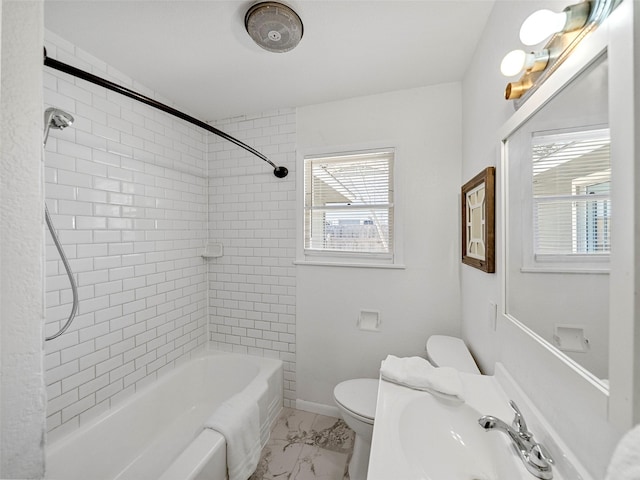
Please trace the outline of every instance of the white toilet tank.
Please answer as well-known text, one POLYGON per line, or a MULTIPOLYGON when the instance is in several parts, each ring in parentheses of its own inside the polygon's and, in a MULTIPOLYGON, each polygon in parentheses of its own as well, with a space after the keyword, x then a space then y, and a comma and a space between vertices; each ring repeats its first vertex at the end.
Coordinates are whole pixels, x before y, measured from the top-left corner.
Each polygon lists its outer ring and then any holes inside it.
POLYGON ((441 367, 452 367, 461 372, 477 374, 481 373, 463 340, 459 338, 442 335, 434 335, 429 337, 426 343, 427 356, 429 360, 434 366, 441 367))

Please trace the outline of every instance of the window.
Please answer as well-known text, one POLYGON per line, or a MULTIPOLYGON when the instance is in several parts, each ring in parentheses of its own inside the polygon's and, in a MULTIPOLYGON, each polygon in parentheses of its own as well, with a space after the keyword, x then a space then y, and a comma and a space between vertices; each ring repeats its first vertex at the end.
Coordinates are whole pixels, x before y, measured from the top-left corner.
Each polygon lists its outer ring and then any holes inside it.
POLYGON ((534 232, 534 254, 537 259, 542 257, 548 260, 554 256, 570 257, 579 255, 600 256, 610 253, 610 180, 611 174, 609 129, 593 130, 545 135, 534 135, 532 143, 533 212, 534 232))
POLYGON ((328 156, 306 157, 304 163, 304 252, 309 255, 330 255, 393 260, 393 222, 394 218, 393 191, 393 167, 394 151, 390 149, 372 151, 337 154, 328 156))

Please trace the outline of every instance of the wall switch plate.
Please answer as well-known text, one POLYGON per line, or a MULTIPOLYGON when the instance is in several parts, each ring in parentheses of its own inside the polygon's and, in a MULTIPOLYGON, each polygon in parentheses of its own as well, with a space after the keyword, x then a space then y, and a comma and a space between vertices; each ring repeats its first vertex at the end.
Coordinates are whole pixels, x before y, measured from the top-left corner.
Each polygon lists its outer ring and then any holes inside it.
POLYGON ((492 331, 496 331, 497 327, 497 304, 492 302, 489 302, 488 309, 488 314, 489 324, 492 331))

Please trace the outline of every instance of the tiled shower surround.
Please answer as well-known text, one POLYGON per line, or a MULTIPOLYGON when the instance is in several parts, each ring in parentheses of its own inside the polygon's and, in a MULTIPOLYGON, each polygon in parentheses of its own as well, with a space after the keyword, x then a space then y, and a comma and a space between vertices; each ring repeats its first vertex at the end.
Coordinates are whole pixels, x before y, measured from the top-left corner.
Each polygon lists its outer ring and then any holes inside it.
MULTIPOLYGON (((50 213, 77 279, 80 301, 78 315, 66 334, 46 343, 45 376, 48 392, 48 426, 50 440, 64 434, 101 414, 212 341, 217 348, 279 358, 286 362, 287 399, 295 398, 295 335, 293 255, 294 175, 283 182, 274 177, 261 161, 235 146, 223 145, 217 137, 169 115, 79 79, 45 68, 45 107, 54 106, 70 112, 77 121, 63 131, 52 130, 45 151, 45 196, 50 213), (224 243, 224 258, 204 259, 201 255, 208 239, 224 243)), ((220 124, 220 128, 279 160, 294 163, 292 134, 293 110, 220 124), (284 133, 272 135, 262 123, 267 122, 284 133), (251 125, 246 131, 233 131, 251 125)), ((53 335, 66 319, 71 309, 71 291, 64 267, 49 236, 46 255, 46 336, 53 335)), ((168 104, 172 103, 48 31, 45 38, 48 55, 168 104)))
POLYGON ((209 180, 209 239, 223 243, 224 257, 209 260, 209 306, 211 338, 218 349, 278 358, 284 361, 285 406, 292 406, 295 399, 295 269, 293 263, 295 254, 295 110, 280 110, 256 116, 236 118, 216 124, 219 128, 261 151, 277 165, 286 165, 290 174, 284 179, 275 178, 271 167, 230 143, 216 137, 210 145, 209 180))

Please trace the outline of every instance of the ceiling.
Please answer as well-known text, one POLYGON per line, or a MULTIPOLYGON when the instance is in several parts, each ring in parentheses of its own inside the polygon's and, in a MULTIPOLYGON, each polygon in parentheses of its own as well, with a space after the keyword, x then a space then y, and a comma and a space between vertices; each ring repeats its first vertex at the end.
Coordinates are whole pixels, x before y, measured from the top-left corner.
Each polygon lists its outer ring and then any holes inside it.
POLYGON ((244 14, 255 0, 154 0, 45 0, 45 27, 65 39, 155 91, 182 109, 204 121, 215 120, 287 107, 294 107, 371 94, 461 80, 489 15, 494 0, 339 0, 293 0, 284 2, 296 11, 304 23, 304 37, 295 49, 285 53, 271 53, 256 46, 244 29, 244 14))

